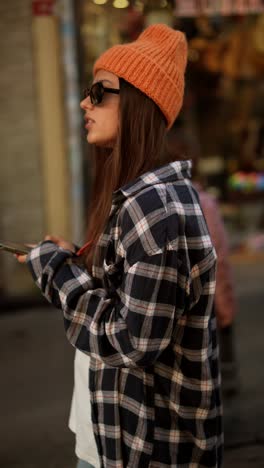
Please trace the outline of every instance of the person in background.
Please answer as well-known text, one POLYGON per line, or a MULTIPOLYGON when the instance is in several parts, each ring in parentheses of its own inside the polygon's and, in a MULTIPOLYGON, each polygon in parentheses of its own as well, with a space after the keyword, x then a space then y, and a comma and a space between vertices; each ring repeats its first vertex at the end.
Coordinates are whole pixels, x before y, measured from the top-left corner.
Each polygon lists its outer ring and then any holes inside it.
POLYGON ((219 334, 220 354, 220 358, 222 378, 222 389, 225 396, 230 396, 238 391, 238 374, 234 342, 234 322, 237 312, 237 303, 235 292, 232 269, 229 259, 229 247, 228 236, 217 199, 209 191, 204 188, 204 183, 199 171, 200 150, 193 134, 191 139, 186 136, 183 126, 178 118, 177 124, 167 133, 167 145, 169 154, 182 158, 189 156, 192 161, 192 176, 193 184, 198 193, 201 205, 208 227, 211 238, 217 254, 217 271, 216 276, 215 309, 219 334))
POLYGON ((202 209, 206 220, 211 238, 216 251, 218 260, 217 265, 215 301, 215 307, 217 322, 219 333, 220 351, 223 393, 227 396, 236 393, 238 389, 237 372, 237 366, 235 357, 234 342, 234 321, 237 311, 237 304, 235 296, 234 285, 231 265, 229 259, 229 250, 228 237, 218 203, 215 197, 203 188, 199 182, 195 182, 195 187, 198 192, 202 209))
POLYGON ((222 416, 216 323, 213 306, 215 289, 216 255, 200 205, 198 196, 190 181, 191 161, 170 161, 164 147, 165 137, 182 107, 187 57, 187 43, 184 34, 163 24, 150 25, 133 43, 115 46, 102 54, 94 65, 94 80, 81 104, 85 117, 88 143, 95 145, 95 176, 88 231, 89 242, 78 251, 71 245, 67 249, 60 239, 52 238, 40 243, 25 257, 18 257, 21 262, 26 261, 33 277, 44 296, 62 311, 67 338, 73 346, 90 356, 89 383, 92 408, 92 419, 99 463, 106 468, 134 467, 204 467, 219 468, 222 464, 222 416))

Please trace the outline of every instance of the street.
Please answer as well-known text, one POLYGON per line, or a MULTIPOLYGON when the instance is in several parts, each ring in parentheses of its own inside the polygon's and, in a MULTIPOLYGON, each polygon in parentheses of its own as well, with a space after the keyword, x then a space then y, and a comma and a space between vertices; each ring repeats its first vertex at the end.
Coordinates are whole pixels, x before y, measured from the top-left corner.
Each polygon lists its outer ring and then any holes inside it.
MULTIPOLYGON (((65 338, 62 320, 60 312, 47 305, 36 308, 27 308, 10 312, 1 311, 0 324, 1 385, 0 468, 71 468, 75 467, 74 437, 68 428, 68 417, 72 392, 74 351, 65 338)), ((263 305, 264 301, 263 276, 264 264, 253 265, 236 265, 235 270, 236 289, 239 301, 239 311, 236 321, 236 346, 239 375, 239 394, 225 400, 224 404, 225 438, 225 457, 224 468, 264 468, 264 407, 263 403, 264 387, 264 367, 263 363, 264 347, 263 333, 264 323, 263 305)))

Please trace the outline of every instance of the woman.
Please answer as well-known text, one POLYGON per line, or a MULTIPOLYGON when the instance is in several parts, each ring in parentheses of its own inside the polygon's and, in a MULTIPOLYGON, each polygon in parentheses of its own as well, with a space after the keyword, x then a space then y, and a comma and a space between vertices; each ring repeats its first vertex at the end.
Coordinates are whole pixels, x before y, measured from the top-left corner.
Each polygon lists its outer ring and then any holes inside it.
POLYGON ((93 426, 101 467, 220 467, 222 441, 216 323, 212 306, 214 298, 216 257, 196 193, 190 182, 190 163, 186 161, 167 162, 164 158, 164 144, 166 132, 177 116, 182 105, 187 51, 186 39, 182 33, 160 24, 150 26, 133 43, 115 46, 104 53, 95 63, 93 84, 81 104, 85 118, 88 142, 96 146, 94 188, 88 234, 90 241, 77 254, 72 246, 55 238, 41 243, 33 249, 26 259, 34 279, 47 299, 63 311, 66 334, 71 344, 90 356, 90 389, 93 426))

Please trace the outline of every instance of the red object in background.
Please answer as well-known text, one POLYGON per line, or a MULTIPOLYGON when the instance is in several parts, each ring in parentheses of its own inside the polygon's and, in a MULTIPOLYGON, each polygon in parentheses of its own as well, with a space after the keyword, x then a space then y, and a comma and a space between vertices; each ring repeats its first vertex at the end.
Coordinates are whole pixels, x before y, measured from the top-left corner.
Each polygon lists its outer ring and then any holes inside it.
POLYGON ((32 3, 32 14, 35 16, 48 16, 53 15, 54 11, 55 0, 34 0, 32 3))

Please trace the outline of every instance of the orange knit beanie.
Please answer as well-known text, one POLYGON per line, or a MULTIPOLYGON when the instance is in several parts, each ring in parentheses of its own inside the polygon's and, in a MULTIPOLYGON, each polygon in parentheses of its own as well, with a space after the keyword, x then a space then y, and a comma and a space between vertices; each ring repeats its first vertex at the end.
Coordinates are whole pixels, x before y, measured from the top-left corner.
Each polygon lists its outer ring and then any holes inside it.
POLYGON ((94 65, 94 74, 100 69, 106 70, 113 73, 129 82, 144 93, 154 101, 163 113, 166 119, 168 128, 171 127, 181 108, 183 99, 184 89, 184 76, 187 60, 187 43, 184 34, 169 27, 164 24, 155 24, 150 26, 142 32, 138 39, 133 42, 127 44, 114 46, 109 49, 100 56, 94 65))

